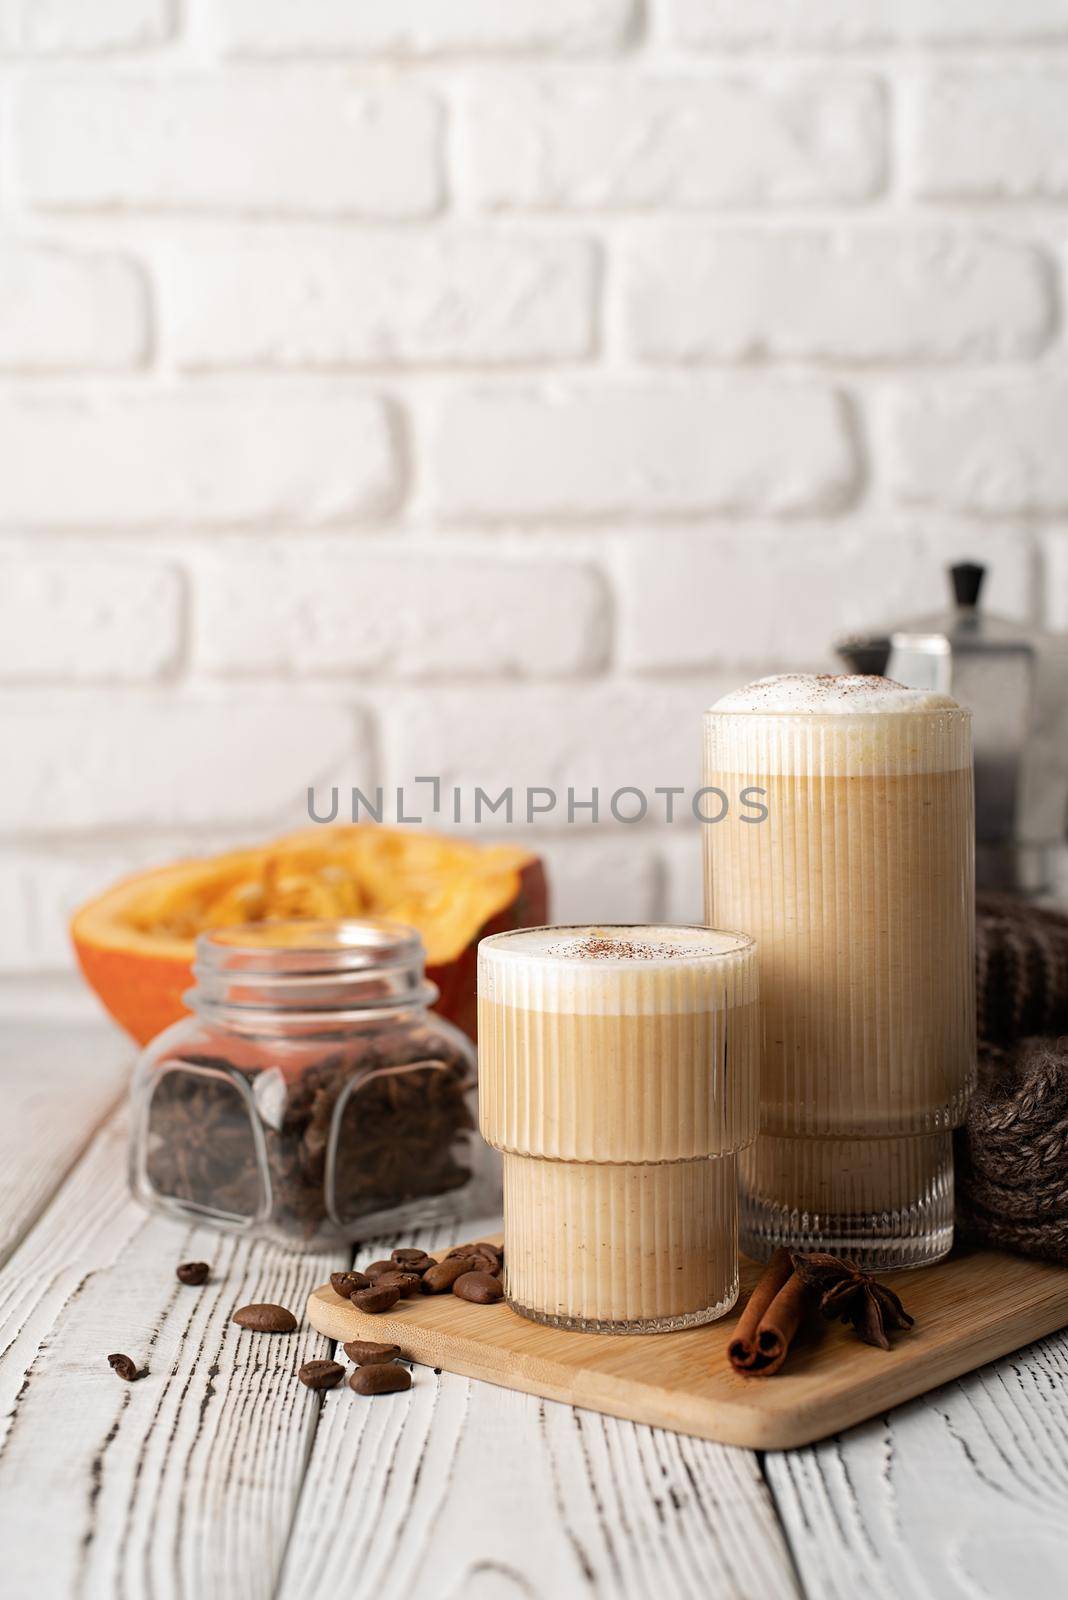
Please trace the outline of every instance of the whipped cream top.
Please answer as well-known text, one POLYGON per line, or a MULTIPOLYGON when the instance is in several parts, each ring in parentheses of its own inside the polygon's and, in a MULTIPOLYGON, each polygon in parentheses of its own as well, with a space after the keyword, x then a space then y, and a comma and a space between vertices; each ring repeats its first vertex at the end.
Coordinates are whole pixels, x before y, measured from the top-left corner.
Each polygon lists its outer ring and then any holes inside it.
POLYGON ((612 1015, 721 1010, 755 997, 755 945, 746 935, 696 926, 609 926, 530 928, 488 937, 479 943, 479 997, 528 1010, 612 1015))
POLYGON ((884 677, 856 675, 806 674, 780 674, 759 679, 720 698, 713 707, 714 711, 807 712, 818 714, 858 714, 911 712, 955 708, 958 704, 950 696, 932 691, 912 689, 884 677))
POLYGON ((521 929, 483 939, 479 948, 502 958, 566 961, 583 964, 613 962, 624 964, 640 963, 644 966, 652 963, 716 957, 733 952, 749 943, 745 935, 699 926, 654 924, 650 925, 605 925, 538 927, 521 929))
POLYGON ((716 786, 731 774, 759 786, 762 778, 787 775, 820 777, 889 777, 968 769, 972 761, 970 716, 949 696, 931 691, 914 690, 882 677, 788 674, 761 679, 721 698, 706 716, 705 783, 716 786))

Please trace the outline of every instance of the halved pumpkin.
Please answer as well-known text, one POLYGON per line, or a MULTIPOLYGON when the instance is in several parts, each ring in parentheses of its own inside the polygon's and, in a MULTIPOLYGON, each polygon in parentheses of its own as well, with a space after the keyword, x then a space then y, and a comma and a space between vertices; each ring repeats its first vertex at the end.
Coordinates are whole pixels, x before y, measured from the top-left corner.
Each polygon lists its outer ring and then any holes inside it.
POLYGON ((182 862, 132 876, 83 906, 72 919, 71 934, 82 971, 111 1015, 142 1045, 187 1012, 181 996, 191 987, 195 936, 208 929, 276 918, 384 917, 417 928, 426 946, 428 975, 441 991, 436 1009, 475 1037, 477 941, 488 934, 545 922, 548 891, 539 858, 510 845, 481 846, 446 836, 367 825, 309 829, 256 848, 182 862))

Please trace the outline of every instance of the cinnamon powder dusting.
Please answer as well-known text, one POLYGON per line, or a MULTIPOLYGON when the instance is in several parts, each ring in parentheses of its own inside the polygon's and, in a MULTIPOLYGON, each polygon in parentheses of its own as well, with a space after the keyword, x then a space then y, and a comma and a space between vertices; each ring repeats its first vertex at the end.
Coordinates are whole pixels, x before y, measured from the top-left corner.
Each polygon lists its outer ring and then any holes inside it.
POLYGON ((567 958, 634 960, 658 960, 675 958, 682 952, 674 946, 589 935, 560 951, 567 958))

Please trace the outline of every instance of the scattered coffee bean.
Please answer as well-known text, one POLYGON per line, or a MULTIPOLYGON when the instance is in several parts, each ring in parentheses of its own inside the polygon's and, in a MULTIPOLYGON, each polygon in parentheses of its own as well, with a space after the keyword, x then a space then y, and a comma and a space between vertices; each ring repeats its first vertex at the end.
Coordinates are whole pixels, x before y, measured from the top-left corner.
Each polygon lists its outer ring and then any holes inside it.
POLYGON ((424 1293, 441 1293, 449 1291, 460 1276, 472 1270, 472 1262, 470 1256, 465 1255, 452 1258, 447 1258, 429 1269, 421 1278, 421 1288, 424 1293))
POLYGON ((140 1369, 130 1356, 120 1353, 115 1353, 108 1356, 109 1365, 118 1376, 128 1382, 134 1382, 146 1375, 147 1369, 140 1369))
POLYGON ((371 1279, 361 1272, 357 1271, 333 1272, 330 1278, 331 1286, 340 1297, 348 1299, 355 1291, 370 1287, 371 1279))
POLYGON ((378 1260, 371 1263, 361 1270, 372 1282, 385 1273, 396 1271, 397 1263, 391 1260, 378 1260))
POLYGON ((392 1251, 392 1260, 404 1269, 422 1275, 433 1263, 433 1257, 423 1250, 411 1248, 399 1248, 392 1251))
POLYGON ((374 1282, 370 1288, 357 1291, 350 1296, 351 1301, 359 1310, 372 1314, 380 1314, 390 1309, 400 1298, 400 1291, 396 1286, 388 1285, 381 1287, 374 1282))
POLYGON ((181 1283, 191 1286, 202 1286, 207 1280, 210 1273, 209 1263, 193 1261, 180 1264, 176 1269, 176 1276, 181 1283))
POLYGON ((335 1387, 345 1375, 345 1370, 339 1363, 326 1359, 313 1359, 303 1364, 298 1373, 299 1380, 308 1387, 315 1390, 323 1390, 335 1387))
POLYGON ((503 1288, 499 1279, 488 1272, 475 1270, 465 1273, 458 1277, 452 1286, 453 1293, 462 1299, 479 1304, 489 1304, 500 1300, 503 1295, 503 1288))
POLYGON ((291 1333, 297 1328, 297 1319, 289 1310, 277 1304, 265 1303, 255 1303, 240 1308, 234 1313, 231 1320, 240 1326, 249 1330, 270 1333, 291 1333))
POLYGON ((397 1268, 392 1272, 383 1274, 374 1281, 374 1287, 396 1287, 399 1291, 401 1298, 408 1298, 420 1293, 421 1278, 419 1274, 397 1268))
POLYGON ((412 1380, 410 1370, 393 1362, 383 1362, 358 1367, 348 1380, 350 1388, 360 1395, 370 1396, 405 1391, 411 1388, 412 1380))
POLYGON ((443 1258, 444 1262, 459 1259, 467 1259, 471 1264, 471 1269, 496 1273, 500 1272, 502 1267, 502 1253, 497 1251, 495 1246, 487 1244, 474 1244, 465 1246, 456 1247, 443 1258))
POLYGON ((472 1265, 472 1270, 483 1272, 495 1277, 500 1277, 503 1272, 503 1265, 494 1258, 476 1253, 469 1258, 472 1265))
POLYGON ((396 1360, 401 1354, 400 1346, 394 1344, 365 1340, 355 1340, 344 1343, 343 1348, 346 1355, 359 1366, 373 1365, 396 1360))

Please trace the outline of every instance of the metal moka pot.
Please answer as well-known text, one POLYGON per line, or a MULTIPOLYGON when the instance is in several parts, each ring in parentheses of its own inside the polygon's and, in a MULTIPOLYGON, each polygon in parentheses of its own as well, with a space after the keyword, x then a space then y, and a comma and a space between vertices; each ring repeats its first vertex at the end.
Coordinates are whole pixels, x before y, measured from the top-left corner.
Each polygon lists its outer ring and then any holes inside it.
POLYGON ((983 612, 978 602, 986 569, 972 562, 950 567, 954 603, 948 610, 899 625, 883 639, 841 641, 839 651, 856 671, 859 652, 890 645, 884 673, 907 686, 948 693, 972 711, 975 752, 977 855, 977 886, 1034 895, 1048 893, 1055 884, 1068 881, 1065 841, 1068 818, 1068 636, 1050 635, 983 612))

